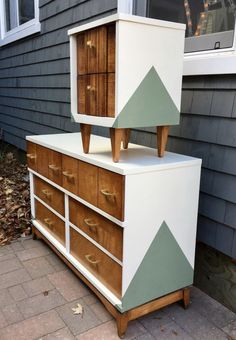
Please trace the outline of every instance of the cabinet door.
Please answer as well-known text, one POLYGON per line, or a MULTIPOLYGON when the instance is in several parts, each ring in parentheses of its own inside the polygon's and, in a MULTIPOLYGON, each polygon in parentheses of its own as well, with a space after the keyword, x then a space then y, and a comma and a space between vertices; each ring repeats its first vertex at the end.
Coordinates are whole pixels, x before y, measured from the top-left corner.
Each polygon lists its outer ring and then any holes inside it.
POLYGON ((87 74, 87 50, 86 41, 87 41, 85 32, 81 32, 83 33, 78 34, 77 39, 77 61, 78 75, 82 75, 87 74))
POLYGON ((78 77, 78 87, 77 85, 78 91, 77 95, 78 101, 78 113, 83 114, 88 114, 87 109, 87 105, 88 95, 87 91, 88 91, 87 87, 88 83, 88 76, 86 75, 81 75, 79 76, 78 77))
POLYGON ((107 116, 110 117, 115 117, 115 73, 108 73, 107 76, 107 116))
POLYGON ((107 55, 107 61, 108 59, 107 66, 107 72, 109 72, 114 73, 115 71, 115 24, 114 24, 107 26, 107 41, 108 39, 107 46, 107 50, 108 48, 107 55))

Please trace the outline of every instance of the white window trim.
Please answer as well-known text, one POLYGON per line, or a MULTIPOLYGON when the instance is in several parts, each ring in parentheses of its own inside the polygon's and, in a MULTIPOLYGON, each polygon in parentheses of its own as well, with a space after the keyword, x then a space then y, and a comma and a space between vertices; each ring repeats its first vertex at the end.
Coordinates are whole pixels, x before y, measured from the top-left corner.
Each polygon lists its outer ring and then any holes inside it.
MULTIPOLYGON (((5 9, 4 0, 0 0, 0 46, 2 46, 10 43, 40 31, 41 27, 39 20, 39 5, 38 0, 34 0, 35 10, 35 18, 21 25, 20 25, 9 31, 6 31, 5 13, 5 9)), ((18 19, 18 15, 17 13, 17 17, 18 19)))

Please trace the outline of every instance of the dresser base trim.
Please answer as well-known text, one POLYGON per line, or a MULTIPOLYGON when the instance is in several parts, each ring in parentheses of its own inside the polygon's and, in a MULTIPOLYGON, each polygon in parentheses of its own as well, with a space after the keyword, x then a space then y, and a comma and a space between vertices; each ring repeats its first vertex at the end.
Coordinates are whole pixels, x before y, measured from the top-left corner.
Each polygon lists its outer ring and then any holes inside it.
POLYGON ((67 265, 96 295, 98 297, 105 307, 116 320, 118 333, 119 337, 123 337, 127 329, 129 321, 134 320, 140 317, 157 310, 176 302, 182 301, 185 309, 189 306, 190 298, 190 288, 188 287, 184 288, 172 293, 166 295, 160 298, 151 301, 147 303, 132 309, 123 313, 119 312, 116 307, 109 302, 101 293, 98 289, 91 284, 71 263, 66 257, 62 255, 58 249, 34 226, 32 227, 33 239, 39 238, 46 242, 52 249, 67 265))

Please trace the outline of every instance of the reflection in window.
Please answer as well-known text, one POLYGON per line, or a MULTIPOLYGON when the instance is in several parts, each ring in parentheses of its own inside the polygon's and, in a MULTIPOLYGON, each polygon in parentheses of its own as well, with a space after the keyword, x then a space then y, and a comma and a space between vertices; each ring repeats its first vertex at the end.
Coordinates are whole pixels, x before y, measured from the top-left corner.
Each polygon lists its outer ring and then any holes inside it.
POLYGON ((187 49, 194 50, 200 50, 231 47, 233 43, 233 33, 235 26, 236 0, 158 0, 149 0, 148 2, 147 15, 150 17, 170 21, 184 23, 186 24, 186 38, 193 38, 187 42, 187 49), (212 37, 212 35, 214 33, 214 42, 212 37), (195 39, 201 37, 201 39, 195 39))
POLYGON ((20 25, 23 24, 28 21, 34 18, 34 1, 30 0, 18 0, 19 2, 19 23, 20 25))

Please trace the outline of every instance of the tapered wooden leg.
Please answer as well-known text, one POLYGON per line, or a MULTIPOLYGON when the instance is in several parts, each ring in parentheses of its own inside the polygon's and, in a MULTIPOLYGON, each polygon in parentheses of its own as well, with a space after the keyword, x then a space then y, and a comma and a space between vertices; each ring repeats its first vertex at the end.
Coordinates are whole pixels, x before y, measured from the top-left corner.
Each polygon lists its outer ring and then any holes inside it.
POLYGON ((118 315, 116 320, 117 324, 118 335, 121 339, 124 336, 128 326, 128 320, 129 322, 128 314, 126 313, 118 315))
POLYGON ((123 147, 124 149, 128 149, 129 140, 130 140, 131 129, 124 129, 123 140, 123 147))
POLYGON ((161 127, 157 127, 157 141, 158 157, 163 157, 164 155, 165 150, 167 142, 169 129, 169 126, 159 126, 161 127))
POLYGON ((83 149, 84 153, 89 153, 90 140, 91 130, 91 125, 85 124, 80 124, 80 128, 82 137, 83 149))
POLYGON ((111 143, 112 149, 112 153, 113 161, 115 162, 119 162, 120 154, 121 143, 123 136, 123 129, 119 129, 111 128, 110 131, 111 143))
POLYGON ((185 288, 183 291, 183 304, 185 309, 187 309, 190 303, 190 290, 189 288, 185 288))

